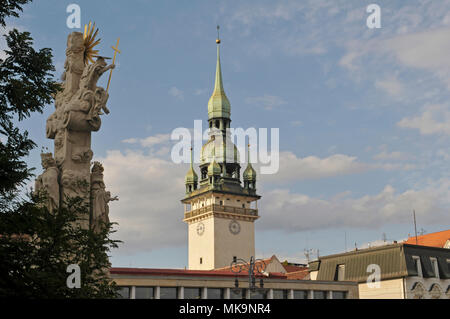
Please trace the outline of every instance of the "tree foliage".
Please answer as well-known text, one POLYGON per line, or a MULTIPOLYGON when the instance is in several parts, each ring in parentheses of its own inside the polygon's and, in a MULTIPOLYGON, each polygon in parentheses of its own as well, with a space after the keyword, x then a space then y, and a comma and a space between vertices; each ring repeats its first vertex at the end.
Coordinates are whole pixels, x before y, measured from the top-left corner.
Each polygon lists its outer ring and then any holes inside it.
MULTIPOLYGON (((59 87, 53 78, 54 67, 52 61, 51 49, 45 48, 36 51, 33 47, 33 41, 29 32, 20 32, 15 28, 5 35, 7 48, 4 52, 7 58, 0 60, 0 209, 5 210, 17 196, 17 192, 23 187, 32 174, 32 169, 29 169, 23 159, 36 145, 29 137, 27 131, 21 131, 17 126, 19 122, 28 117, 34 112, 42 112, 44 107, 52 101, 52 97, 57 91, 59 87)), ((0 25, 6 26, 5 17, 10 16, 18 17, 18 11, 22 11, 22 5, 28 2, 28 0, 3 0, 0 11, 0 25)))
MULTIPOLYGON (((108 276, 109 263, 108 252, 117 246, 118 241, 111 240, 112 224, 105 225, 104 230, 99 233, 78 226, 77 219, 89 217, 89 209, 80 198, 66 199, 66 203, 55 213, 51 214, 44 204, 45 198, 33 195, 21 196, 27 181, 33 176, 32 169, 27 166, 25 159, 36 145, 29 137, 28 132, 19 128, 20 122, 36 112, 42 113, 45 106, 51 103, 59 88, 53 77, 52 49, 46 48, 38 50, 33 49, 33 40, 29 32, 23 32, 13 29, 5 37, 7 46, 4 59, 0 59, 0 297, 55 298, 73 297, 82 298, 90 298, 94 297, 107 298, 116 296, 116 288, 108 276), (65 283, 69 275, 66 271, 69 264, 79 265, 81 270, 81 288, 69 289, 65 283)), ((23 5, 31 0, 0 0, 0 26, 6 27, 6 17, 18 17, 23 5)))
POLYGON ((0 254, 2 262, 0 264, 0 297, 43 298, 117 298, 117 286, 110 279, 108 275, 109 263, 108 252, 117 247, 118 241, 110 239, 109 235, 114 232, 112 228, 114 224, 104 224, 102 230, 98 232, 82 228, 78 222, 84 218, 89 218, 89 208, 83 202, 81 198, 68 198, 64 206, 55 214, 50 213, 43 204, 45 197, 37 198, 31 194, 31 201, 21 204, 14 210, 2 214, 0 226, 0 254), (71 273, 67 273, 67 267, 72 264, 80 266, 81 288, 68 288, 67 279, 71 273))

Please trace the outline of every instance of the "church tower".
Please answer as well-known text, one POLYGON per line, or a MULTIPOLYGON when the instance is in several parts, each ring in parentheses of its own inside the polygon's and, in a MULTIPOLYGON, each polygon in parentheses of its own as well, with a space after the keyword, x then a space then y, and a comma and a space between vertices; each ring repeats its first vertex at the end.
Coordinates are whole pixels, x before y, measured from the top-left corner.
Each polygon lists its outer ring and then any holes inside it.
POLYGON ((220 39, 217 38, 217 59, 214 89, 208 103, 209 140, 202 147, 200 159, 200 181, 194 169, 191 150, 191 166, 185 177, 186 195, 182 202, 184 206, 184 220, 188 225, 188 247, 189 269, 206 270, 229 266, 235 257, 249 260, 255 253, 254 221, 258 218, 257 200, 261 198, 256 193, 256 173, 248 159, 248 165, 243 174, 243 185, 241 184, 240 173, 239 154, 229 135, 230 121, 230 103, 225 93, 223 86, 220 59, 220 39))

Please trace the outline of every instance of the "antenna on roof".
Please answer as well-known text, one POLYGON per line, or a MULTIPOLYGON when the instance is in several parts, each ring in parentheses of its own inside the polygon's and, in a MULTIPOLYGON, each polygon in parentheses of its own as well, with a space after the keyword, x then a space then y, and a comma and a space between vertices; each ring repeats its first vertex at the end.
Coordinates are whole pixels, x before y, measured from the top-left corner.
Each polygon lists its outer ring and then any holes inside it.
POLYGON ((416 245, 418 245, 417 231, 416 218, 415 211, 413 208, 413 213, 414 225, 415 233, 416 245))
POLYGON ((347 252, 347 235, 345 230, 344 234, 345 240, 344 238, 345 244, 345 252, 347 252))

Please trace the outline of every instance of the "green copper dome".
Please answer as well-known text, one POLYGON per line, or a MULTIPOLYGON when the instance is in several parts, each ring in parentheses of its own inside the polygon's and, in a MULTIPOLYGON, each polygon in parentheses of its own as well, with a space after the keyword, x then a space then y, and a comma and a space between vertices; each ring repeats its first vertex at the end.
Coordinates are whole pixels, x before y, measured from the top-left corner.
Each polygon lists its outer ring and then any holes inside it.
POLYGON ((230 118, 230 103, 226 95, 223 87, 221 69, 220 59, 219 44, 217 47, 217 60, 215 82, 215 86, 212 95, 209 100, 208 105, 208 119, 217 118, 230 118))
POLYGON ((244 181, 248 181, 255 182, 256 180, 256 172, 253 168, 251 164, 250 157, 250 145, 248 145, 248 164, 245 170, 244 169, 243 177, 244 181))
POLYGON ((243 179, 246 181, 256 181, 256 172, 253 168, 251 164, 252 163, 248 163, 248 165, 244 171, 243 175, 243 179))
POLYGON ((201 164, 210 163, 212 162, 213 158, 220 163, 226 162, 231 163, 231 162, 238 163, 239 161, 239 153, 237 148, 232 141, 228 138, 225 145, 223 138, 221 141, 216 141, 213 139, 211 139, 202 146, 200 161, 201 164), (233 148, 232 154, 226 154, 226 145, 233 145, 232 150, 233 148))
POLYGON ((187 173, 185 177, 185 183, 193 183, 198 181, 198 177, 193 168, 191 167, 187 173))

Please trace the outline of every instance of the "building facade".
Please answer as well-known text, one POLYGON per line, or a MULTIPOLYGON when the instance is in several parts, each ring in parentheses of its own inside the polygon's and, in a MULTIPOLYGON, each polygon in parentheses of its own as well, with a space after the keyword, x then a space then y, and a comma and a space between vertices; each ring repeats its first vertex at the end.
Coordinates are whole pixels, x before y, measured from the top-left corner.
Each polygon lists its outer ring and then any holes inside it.
POLYGON ((201 270, 122 268, 111 268, 110 272, 113 279, 121 288, 122 298, 129 299, 358 299, 358 284, 353 282, 331 282, 289 279, 287 275, 282 273, 270 273, 266 276, 260 276, 257 280, 257 286, 255 290, 249 289, 248 273, 235 274, 226 270, 205 271, 201 270), (259 279, 263 279, 263 288, 259 284, 259 279), (239 283, 236 289, 236 278, 239 283))
POLYGON ((360 299, 450 299, 450 249, 397 243, 373 248, 359 250, 322 257, 315 261, 310 263, 310 275, 312 280, 332 280, 342 282, 349 281, 358 282, 360 299))

